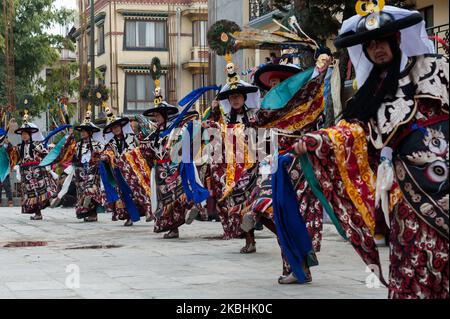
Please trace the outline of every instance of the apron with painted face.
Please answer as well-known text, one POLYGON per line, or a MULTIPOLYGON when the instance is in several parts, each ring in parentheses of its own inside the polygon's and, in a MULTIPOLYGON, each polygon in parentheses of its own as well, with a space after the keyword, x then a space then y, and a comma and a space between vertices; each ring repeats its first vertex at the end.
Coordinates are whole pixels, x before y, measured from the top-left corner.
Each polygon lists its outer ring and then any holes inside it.
POLYGON ((405 199, 419 217, 441 235, 448 240, 449 232, 448 220, 449 202, 449 125, 447 119, 434 124, 416 129, 404 139, 398 148, 395 160, 395 167, 397 179, 405 199))

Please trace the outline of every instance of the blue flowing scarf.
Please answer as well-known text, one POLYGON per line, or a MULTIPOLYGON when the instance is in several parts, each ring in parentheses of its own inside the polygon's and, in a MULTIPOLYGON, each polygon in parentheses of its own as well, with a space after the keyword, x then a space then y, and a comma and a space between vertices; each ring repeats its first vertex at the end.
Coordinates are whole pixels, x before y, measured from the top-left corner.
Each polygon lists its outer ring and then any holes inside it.
POLYGON ((47 149, 49 140, 57 134, 66 129, 68 129, 72 127, 72 125, 68 124, 64 124, 66 125, 62 125, 51 131, 48 135, 44 140, 43 142, 45 149, 46 147, 47 149))
POLYGON ((294 190, 287 168, 293 162, 293 157, 289 154, 279 157, 278 162, 278 166, 272 177, 273 205, 273 215, 281 247, 288 260, 293 272, 300 283, 306 282, 306 276, 303 270, 303 264, 308 261, 308 257, 313 253, 313 249, 311 239, 307 231, 306 225, 303 218, 299 213, 300 211, 295 190, 294 190))
POLYGON ((207 92, 211 90, 218 90, 221 88, 217 86, 207 86, 194 90, 187 95, 178 103, 180 106, 184 106, 188 104, 172 123, 167 129, 160 133, 160 138, 163 138, 171 133, 179 124, 184 118, 187 113, 201 96, 207 92))
POLYGON ((115 168, 114 173, 118 187, 120 191, 122 200, 130 218, 133 222, 137 222, 140 221, 140 215, 137 207, 133 200, 133 193, 131 189, 125 180, 122 174, 119 169, 120 168, 115 168))
POLYGON ((182 181, 182 185, 185 193, 189 201, 194 201, 194 203, 199 204, 203 202, 208 199, 210 195, 208 190, 197 182, 196 178, 195 169, 191 153, 191 148, 193 136, 193 122, 191 121, 188 125, 186 133, 183 137, 182 154, 182 161, 180 164, 180 173, 182 181))
POLYGON ((108 164, 105 165, 102 161, 99 161, 99 171, 100 175, 104 188, 105 193, 106 195, 106 199, 109 204, 114 203, 119 200, 119 195, 116 190, 116 186, 117 186, 115 182, 114 177, 108 164))

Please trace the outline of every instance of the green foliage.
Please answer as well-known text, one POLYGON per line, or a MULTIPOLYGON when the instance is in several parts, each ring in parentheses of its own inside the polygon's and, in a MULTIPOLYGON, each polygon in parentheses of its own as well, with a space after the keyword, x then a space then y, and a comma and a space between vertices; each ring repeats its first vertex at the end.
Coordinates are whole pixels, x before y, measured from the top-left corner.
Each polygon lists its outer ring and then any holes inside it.
POLYGON ((81 97, 84 101, 89 102, 96 106, 102 106, 104 102, 108 101, 109 97, 109 90, 104 85, 100 84, 98 85, 97 85, 93 88, 86 86, 81 92, 81 97))
MULTIPOLYGON (((74 46, 69 40, 59 35, 51 35, 48 31, 54 25, 71 23, 74 17, 74 12, 66 9, 55 9, 53 0, 15 0, 15 16, 13 28, 14 34, 14 52, 16 83, 16 100, 20 101, 21 97, 31 94, 34 98, 31 112, 37 114, 45 110, 52 97, 70 94, 73 90, 74 84, 62 79, 62 75, 69 74, 61 68, 55 65, 59 58, 59 50, 64 48, 73 50, 74 46), (49 81, 36 80, 38 75, 44 67, 52 67, 54 75, 49 81)), ((4 41, 4 26, 0 21, 0 105, 4 105, 6 101, 4 94, 5 73, 4 41)), ((0 2, 0 13, 2 9, 3 2, 0 2)))

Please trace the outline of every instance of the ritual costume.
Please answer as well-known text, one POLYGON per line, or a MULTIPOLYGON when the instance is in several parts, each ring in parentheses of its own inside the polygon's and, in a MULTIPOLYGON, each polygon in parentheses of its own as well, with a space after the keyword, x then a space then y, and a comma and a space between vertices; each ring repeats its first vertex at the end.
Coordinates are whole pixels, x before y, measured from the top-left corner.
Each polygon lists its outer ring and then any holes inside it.
POLYGON ((97 213, 105 204, 105 195, 102 189, 99 168, 99 163, 100 155, 103 150, 103 139, 101 133, 101 129, 91 122, 91 111, 87 110, 85 117, 84 122, 73 129, 79 132, 85 131, 88 135, 82 138, 77 142, 73 133, 68 136, 60 150, 56 147, 59 154, 51 164, 71 162, 71 166, 67 167, 64 171, 67 175, 62 186, 57 198, 52 203, 52 207, 56 207, 69 190, 74 177, 77 197, 75 206, 77 219, 82 219, 86 222, 97 222, 97 213))
POLYGON ((48 154, 48 150, 44 147, 43 142, 44 138, 35 124, 29 122, 29 116, 26 110, 23 120, 23 125, 14 132, 19 135, 28 134, 29 140, 24 140, 14 148, 10 143, 7 148, 11 162, 17 162, 18 168, 17 175, 18 179, 21 183, 22 199, 21 203, 22 207, 22 213, 27 214, 35 214, 29 218, 32 220, 43 220, 41 211, 50 205, 51 199, 55 197, 57 193, 57 189, 56 184, 50 173, 46 168, 38 166, 42 159, 48 154))
POLYGON ((151 212, 151 194, 149 185, 150 177, 150 169, 139 149, 139 142, 129 124, 129 119, 116 117, 110 108, 106 108, 107 120, 107 124, 103 130, 104 135, 107 142, 101 156, 101 175, 103 183, 105 186, 107 201, 110 205, 114 205, 113 214, 113 220, 125 220, 124 226, 131 226, 141 218, 145 216, 147 222, 151 222, 154 218, 151 212))
POLYGON ((222 154, 224 160, 220 161, 212 160, 210 164, 211 177, 210 182, 212 193, 216 200, 217 209, 224 231, 223 239, 242 238, 245 234, 241 228, 243 209, 249 205, 247 202, 255 186, 258 168, 255 158, 251 158, 251 151, 246 134, 248 128, 252 127, 256 119, 255 115, 260 105, 260 93, 258 88, 240 79, 235 66, 231 60, 231 55, 227 55, 227 83, 221 90, 216 98, 220 101, 221 108, 217 107, 208 111, 208 116, 204 120, 209 128, 217 130, 222 138, 222 147, 218 152, 222 154), (228 97, 240 94, 244 99, 244 103, 239 109, 232 107, 228 97))
MULTIPOLYGON (((152 76, 155 81, 154 106, 143 113, 144 115, 153 119, 153 122, 157 122, 156 130, 143 140, 139 148, 152 170, 150 185, 151 185, 151 194, 152 212, 155 217, 154 233, 168 232, 164 235, 164 239, 170 239, 179 238, 179 227, 186 223, 191 223, 196 217, 200 210, 195 204, 192 198, 186 194, 186 185, 182 178, 183 165, 179 161, 175 161, 172 157, 172 147, 183 139, 183 134, 188 124, 198 117, 198 112, 189 113, 185 112, 178 117, 178 108, 169 104, 164 101, 159 83, 159 59, 155 58, 152 61, 153 69, 152 76), (171 131, 169 127, 169 117, 172 120, 171 131), (159 116, 160 121, 154 119, 159 116)), ((210 195, 206 193, 206 198, 210 195)), ((200 202, 207 199, 203 198, 200 202)))
POLYGON ((359 1, 356 8, 359 14, 343 22, 342 30, 335 43, 338 48, 348 48, 356 73, 356 80, 359 90, 344 109, 343 120, 333 127, 308 134, 300 140, 307 151, 305 155, 323 194, 336 214, 343 229, 350 242, 366 264, 376 273, 383 282, 378 252, 374 240, 376 207, 381 207, 390 230, 389 298, 449 298, 448 229, 449 186, 448 182, 449 154, 448 107, 449 71, 448 58, 431 54, 434 50, 432 42, 428 40, 424 21, 419 13, 390 6, 384 6, 359 1), (371 61, 367 48, 373 42, 387 41, 393 54, 392 61, 384 65, 377 65, 371 61), (370 161, 376 161, 379 165, 376 173, 371 167, 370 161))
MULTIPOLYGON (((240 253, 250 253, 256 251, 253 227, 258 220, 277 236, 277 228, 274 222, 273 209, 272 171, 271 167, 274 163, 274 156, 288 153, 298 137, 307 132, 321 128, 324 122, 324 115, 325 111, 332 108, 330 79, 334 69, 329 66, 332 60, 331 53, 328 49, 316 48, 316 67, 308 69, 302 72, 292 72, 293 75, 271 89, 262 102, 256 126, 270 130, 271 134, 269 141, 273 144, 276 138, 277 149, 268 151, 268 156, 260 164, 257 186, 251 196, 252 203, 251 208, 243 218, 242 228, 247 232, 246 245, 240 253)), ((314 253, 320 251, 323 225, 323 206, 313 193, 306 180, 299 161, 295 161, 289 165, 288 173, 296 193, 297 200, 300 204, 297 212, 304 221, 313 249, 308 252, 310 261, 309 265, 305 262, 303 269, 307 274, 305 282, 311 281, 309 267, 318 264, 314 253)), ((283 276, 279 278, 279 283, 294 283, 298 280, 293 276, 288 260, 282 251, 283 267, 283 276)), ((273 72, 274 68, 265 68, 264 66, 260 68, 267 73, 273 72)), ((263 71, 255 73, 255 82, 261 82, 258 78, 263 71)), ((279 75, 265 75, 265 78, 272 78, 279 75)))

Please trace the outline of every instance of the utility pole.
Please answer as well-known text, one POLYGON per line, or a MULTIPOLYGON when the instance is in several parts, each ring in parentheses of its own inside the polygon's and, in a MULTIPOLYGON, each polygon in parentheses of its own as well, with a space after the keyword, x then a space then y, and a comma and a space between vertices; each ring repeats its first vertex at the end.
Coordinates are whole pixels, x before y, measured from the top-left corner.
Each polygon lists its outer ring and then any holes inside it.
MULTIPOLYGON (((90 83, 91 93, 92 93, 95 86, 95 11, 94 4, 95 0, 90 0, 90 55, 90 62, 91 66, 90 83)), ((93 109, 93 119, 95 119, 95 113, 94 96, 91 96, 91 106, 93 109)))
MULTIPOLYGON (((7 106, 5 112, 7 114, 15 110, 15 76, 14 53, 14 39, 13 32, 14 10, 14 0, 3 0, 3 16, 5 27, 4 33, 5 45, 5 64, 6 72, 5 89, 5 93, 7 100, 7 106)), ((5 121, 9 120, 5 116, 5 121)))

